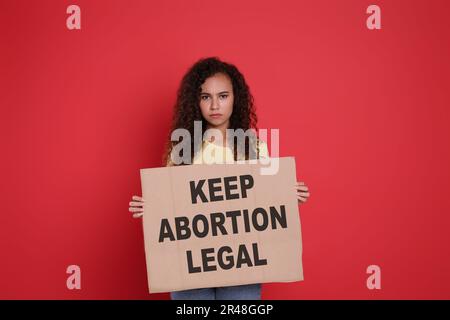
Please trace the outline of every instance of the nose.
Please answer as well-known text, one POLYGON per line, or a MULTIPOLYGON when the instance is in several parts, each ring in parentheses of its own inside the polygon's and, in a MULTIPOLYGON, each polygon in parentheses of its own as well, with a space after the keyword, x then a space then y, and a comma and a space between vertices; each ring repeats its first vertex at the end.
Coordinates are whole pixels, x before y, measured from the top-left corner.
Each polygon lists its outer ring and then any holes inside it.
POLYGON ((213 97, 211 100, 211 102, 210 109, 213 110, 218 110, 219 108, 219 102, 217 97, 213 97))

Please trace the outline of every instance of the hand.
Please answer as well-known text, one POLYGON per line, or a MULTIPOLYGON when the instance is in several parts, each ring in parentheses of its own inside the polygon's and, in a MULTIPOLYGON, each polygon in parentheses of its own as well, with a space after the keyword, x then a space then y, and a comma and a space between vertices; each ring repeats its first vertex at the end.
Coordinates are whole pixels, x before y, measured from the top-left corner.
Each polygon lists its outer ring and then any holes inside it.
POLYGON ((309 190, 307 186, 306 186, 304 182, 297 182, 297 185, 296 183, 295 188, 297 192, 297 198, 299 203, 304 203, 310 196, 309 190))
POLYGON ((136 201, 132 201, 128 204, 130 205, 129 210, 131 212, 133 212, 132 218, 139 218, 143 216, 143 211, 144 211, 143 207, 145 200, 141 197, 137 196, 133 196, 132 199, 136 201))

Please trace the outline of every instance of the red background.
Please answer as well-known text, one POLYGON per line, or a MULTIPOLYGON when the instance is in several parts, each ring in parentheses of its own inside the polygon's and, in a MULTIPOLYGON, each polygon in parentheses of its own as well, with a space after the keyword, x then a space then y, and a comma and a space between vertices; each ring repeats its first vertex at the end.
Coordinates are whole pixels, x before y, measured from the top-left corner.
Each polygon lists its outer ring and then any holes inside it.
POLYGON ((133 194, 140 194, 139 169, 159 166, 179 82, 189 66, 202 57, 217 56, 238 66, 246 77, 256 100, 260 128, 280 128, 280 156, 296 156, 299 181, 305 181, 312 191, 310 201, 300 208, 303 234, 304 282, 263 285, 263 299, 395 299, 450 299, 449 211, 450 207, 449 88, 450 84, 449 1, 260 1, 88 1, 0 1, 1 67, 1 187, 0 298, 103 299, 151 299, 168 298, 167 294, 148 295, 141 221, 132 219, 127 206, 133 194), (366 29, 366 9, 371 3, 381 6, 382 30, 366 29), (81 267, 82 290, 66 289, 66 268, 73 263, 81 267), (66 29, 66 7, 72 3, 81 6, 81 30, 66 29), (372 264, 381 266, 381 290, 366 289, 366 267, 372 264))

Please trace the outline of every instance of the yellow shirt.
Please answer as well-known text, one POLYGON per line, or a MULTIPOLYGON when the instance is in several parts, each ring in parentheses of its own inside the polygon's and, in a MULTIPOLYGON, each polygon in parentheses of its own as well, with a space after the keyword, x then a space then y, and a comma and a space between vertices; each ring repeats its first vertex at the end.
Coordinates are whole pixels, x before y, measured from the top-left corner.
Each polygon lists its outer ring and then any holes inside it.
MULTIPOLYGON (((234 162, 234 157, 231 148, 227 146, 221 146, 204 139, 202 151, 196 154, 193 160, 193 164, 201 164, 224 163, 230 163, 234 162)), ((259 158, 268 158, 269 156, 267 144, 263 141, 259 139, 259 158)), ((169 159, 167 165, 171 167, 172 163, 169 156, 169 159)))
MULTIPOLYGON (((193 160, 193 164, 201 164, 224 163, 234 163, 234 158, 233 153, 231 148, 227 146, 221 146, 217 144, 204 140, 202 152, 197 153, 193 160)), ((269 157, 268 151, 267 144, 260 139, 259 148, 259 158, 265 158, 269 157)))

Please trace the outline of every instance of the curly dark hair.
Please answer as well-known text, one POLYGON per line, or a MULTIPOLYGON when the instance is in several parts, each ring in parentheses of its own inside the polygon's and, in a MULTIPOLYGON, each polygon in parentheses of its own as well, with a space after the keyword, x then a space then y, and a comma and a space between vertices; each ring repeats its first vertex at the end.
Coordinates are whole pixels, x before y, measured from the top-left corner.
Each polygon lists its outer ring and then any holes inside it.
MULTIPOLYGON (((177 99, 175 103, 171 129, 163 158, 164 166, 168 162, 172 149, 178 142, 171 141, 171 132, 176 129, 181 128, 188 130, 192 138, 194 135, 194 121, 202 121, 202 135, 206 131, 207 123, 203 117, 199 106, 200 100, 201 86, 206 79, 218 73, 222 73, 226 75, 230 78, 232 84, 234 97, 233 110, 230 119, 229 129, 241 129, 245 131, 249 129, 257 130, 257 118, 254 103, 254 99, 246 82, 243 75, 234 65, 222 61, 216 57, 207 57, 199 60, 189 69, 182 79, 180 86, 177 92, 177 99)), ((248 146, 252 143, 246 137, 245 146, 245 159, 249 159, 249 150, 248 146)), ((200 148, 194 149, 195 140, 191 138, 191 150, 192 160, 195 156, 193 150, 200 150, 200 148)), ((237 160, 237 148, 234 148, 234 160, 237 160)))

